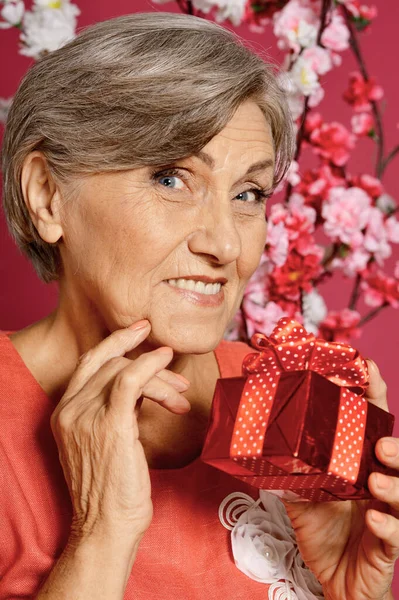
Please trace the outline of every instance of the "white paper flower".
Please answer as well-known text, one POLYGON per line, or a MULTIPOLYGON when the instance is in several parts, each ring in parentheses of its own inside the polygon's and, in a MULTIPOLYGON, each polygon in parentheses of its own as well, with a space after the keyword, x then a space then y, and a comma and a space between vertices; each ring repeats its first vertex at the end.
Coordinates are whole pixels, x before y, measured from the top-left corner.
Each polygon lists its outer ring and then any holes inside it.
POLYGON ((272 584, 269 590, 269 598, 274 598, 302 600, 319 600, 323 598, 322 587, 313 574, 306 566, 301 557, 296 542, 295 534, 283 503, 276 495, 264 490, 260 490, 258 502, 251 502, 251 498, 245 494, 239 492, 230 494, 220 505, 219 516, 223 525, 231 530, 232 549, 236 566, 245 574, 258 582, 272 584), (225 511, 228 516, 227 520, 222 516, 225 511))
POLYGON ((21 39, 23 46, 20 52, 24 55, 38 58, 42 53, 54 51, 62 46, 75 37, 76 25, 77 25, 76 18, 80 13, 79 8, 67 0, 62 0, 55 2, 44 2, 40 0, 34 6, 32 11, 26 12, 23 21, 23 32, 21 35, 21 39))
POLYGON ((272 521, 271 514, 258 507, 248 509, 239 519, 232 532, 232 547, 234 559, 237 566, 241 571, 256 581, 266 583, 273 583, 280 579, 288 579, 295 557, 295 547, 289 536, 277 524, 272 521))

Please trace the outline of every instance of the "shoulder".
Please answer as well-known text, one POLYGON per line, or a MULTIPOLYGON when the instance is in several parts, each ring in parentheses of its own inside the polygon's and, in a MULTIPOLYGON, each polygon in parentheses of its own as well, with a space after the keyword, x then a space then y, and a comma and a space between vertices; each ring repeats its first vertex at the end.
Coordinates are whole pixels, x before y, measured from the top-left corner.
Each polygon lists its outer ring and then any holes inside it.
POLYGON ((222 340, 216 348, 214 352, 218 363, 220 373, 222 377, 238 377, 242 375, 242 363, 245 356, 256 351, 250 346, 240 341, 234 341, 222 340))

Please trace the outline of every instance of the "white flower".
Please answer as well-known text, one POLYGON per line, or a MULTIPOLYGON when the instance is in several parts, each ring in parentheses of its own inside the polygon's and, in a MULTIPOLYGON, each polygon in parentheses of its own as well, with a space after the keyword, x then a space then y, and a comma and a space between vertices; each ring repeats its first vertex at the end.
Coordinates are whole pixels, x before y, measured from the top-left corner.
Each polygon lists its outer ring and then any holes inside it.
POLYGON ((396 209, 396 203, 394 199, 389 195, 385 193, 383 193, 377 200, 376 202, 376 206, 384 213, 389 214, 396 209))
MULTIPOLYGON (((294 562, 296 550, 291 537, 281 518, 274 520, 271 513, 259 507, 254 507, 247 510, 240 516, 232 532, 232 547, 234 559, 237 567, 248 576, 257 581, 265 583, 273 583, 280 579, 287 579, 294 562)), ((275 502, 280 502, 276 497, 275 502)))
POLYGON ((12 97, 7 99, 5 98, 0 98, 0 123, 5 123, 7 118, 8 112, 12 102, 13 98, 12 97))
POLYGON ((24 1, 20 0, 7 0, 4 2, 4 7, 0 10, 0 15, 4 21, 0 23, 0 29, 5 29, 19 25, 21 23, 25 9, 24 1))
POLYGON ((273 594, 277 589, 286 594, 286 598, 291 596, 300 600, 323 599, 321 585, 305 565, 300 555, 296 542, 295 534, 283 504, 278 497, 264 490, 260 490, 260 499, 248 507, 248 498, 243 498, 243 504, 244 512, 240 512, 240 493, 230 494, 222 504, 224 510, 226 501, 232 501, 232 507, 239 516, 231 532, 232 548, 236 566, 244 573, 251 578, 262 583, 272 584, 271 590, 273 594), (294 593, 289 595, 287 591, 293 588, 294 593), (284 580, 281 584, 278 580, 284 580))
POLYGON ((318 335, 318 325, 324 320, 327 315, 327 306, 322 296, 318 293, 316 289, 314 289, 308 293, 303 292, 303 298, 302 305, 304 321, 304 328, 315 335, 318 335))
POLYGON ((36 3, 31 12, 26 12, 23 22, 23 32, 21 35, 21 39, 23 46, 20 52, 24 55, 38 58, 42 53, 54 51, 62 46, 75 37, 76 24, 76 17, 80 14, 80 10, 75 4, 71 4, 68 0, 60 0, 56 2, 45 2, 42 0, 36 0, 36 3))
MULTIPOLYGON (((228 19, 236 26, 240 25, 244 17, 247 3, 247 0, 192 0, 192 4, 194 8, 208 14, 213 8, 217 9, 215 16, 216 22, 221 22, 228 19)), ((153 0, 159 4, 164 4, 170 0, 153 0)))
POLYGON ((290 76, 293 82, 296 86, 305 96, 309 96, 318 90, 320 86, 319 79, 317 74, 313 67, 312 61, 308 60, 299 55, 289 73, 290 76))

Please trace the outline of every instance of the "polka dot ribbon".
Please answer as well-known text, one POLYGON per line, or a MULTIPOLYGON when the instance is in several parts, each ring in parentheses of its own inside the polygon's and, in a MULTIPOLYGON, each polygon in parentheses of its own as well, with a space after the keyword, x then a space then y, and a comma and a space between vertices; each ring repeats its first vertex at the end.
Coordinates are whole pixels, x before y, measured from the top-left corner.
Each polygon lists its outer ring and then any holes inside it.
POLYGON ((368 385, 368 372, 366 362, 354 348, 344 344, 326 342, 309 333, 297 321, 283 317, 269 337, 259 333, 255 333, 250 342, 260 352, 248 354, 243 361, 243 374, 247 376, 236 417, 230 448, 230 457, 255 474, 266 461, 262 457, 263 444, 280 376, 283 371, 313 370, 341 387, 340 403, 333 447, 328 473, 342 478, 353 483, 357 481, 363 447, 367 413, 367 400, 362 396, 368 385))

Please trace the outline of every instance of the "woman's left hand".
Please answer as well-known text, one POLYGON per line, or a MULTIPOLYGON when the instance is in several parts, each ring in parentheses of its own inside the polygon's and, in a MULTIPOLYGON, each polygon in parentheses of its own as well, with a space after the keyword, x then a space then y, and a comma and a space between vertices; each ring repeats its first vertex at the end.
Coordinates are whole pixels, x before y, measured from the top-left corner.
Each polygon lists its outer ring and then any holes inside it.
MULTIPOLYGON (((379 460, 386 465, 398 469, 398 477, 389 477, 374 473, 370 475, 368 482, 370 491, 375 498, 371 500, 316 503, 304 502, 284 502, 296 534, 299 549, 303 559, 322 585, 326 600, 388 600, 392 598, 390 591, 394 570, 394 564, 399 555, 399 438, 381 438, 376 445, 376 454, 379 460)), ((370 383, 366 396, 368 400, 383 409, 388 410, 385 384, 374 361, 367 361, 370 375, 370 383)))

